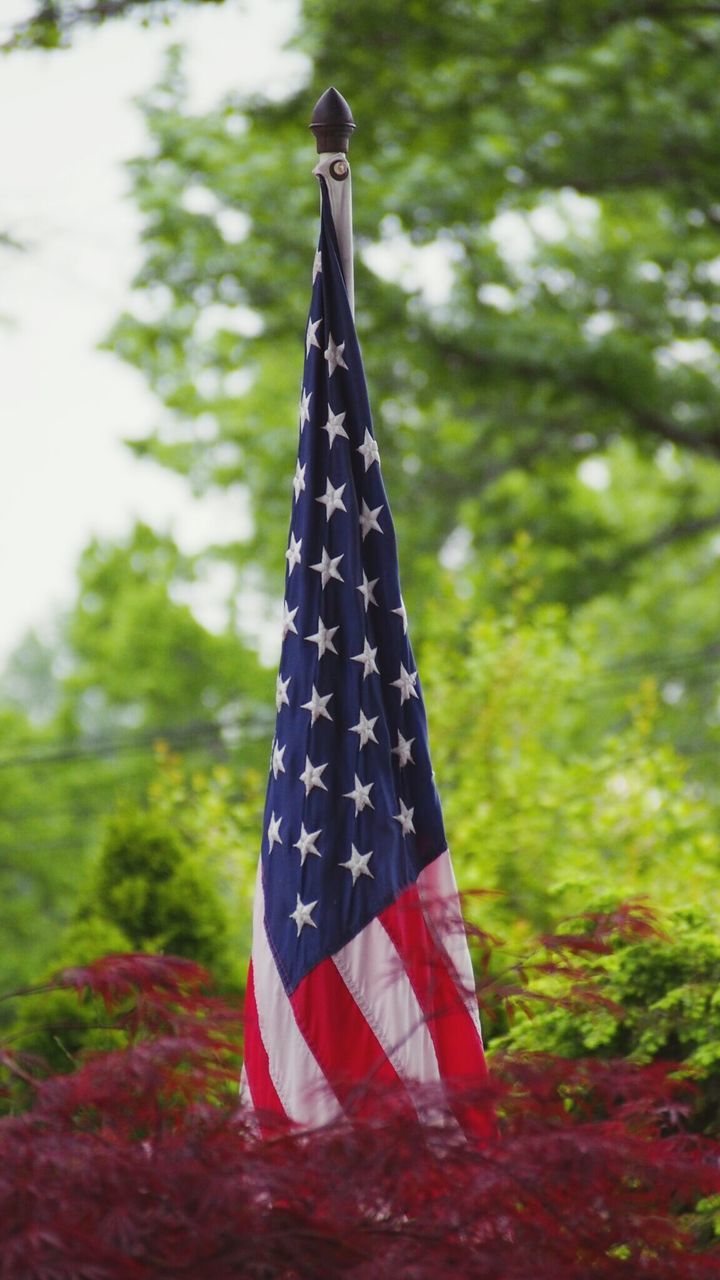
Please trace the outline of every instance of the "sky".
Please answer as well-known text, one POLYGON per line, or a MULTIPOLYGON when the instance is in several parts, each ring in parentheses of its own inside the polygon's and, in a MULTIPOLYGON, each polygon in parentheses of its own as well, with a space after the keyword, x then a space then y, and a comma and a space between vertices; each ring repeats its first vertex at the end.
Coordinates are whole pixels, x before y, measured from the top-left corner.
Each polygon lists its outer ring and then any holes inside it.
MULTIPOLYGON (((265 90, 278 95, 296 86, 306 70, 302 55, 282 50, 297 21, 297 0, 227 0, 223 7, 189 8, 168 26, 144 29, 132 19, 78 35, 70 51, 17 53, 0 61, 0 226, 28 246, 24 253, 0 252, 0 667, 29 628, 48 629, 54 616, 72 601, 77 556, 93 535, 121 536, 137 517, 174 533, 184 550, 193 551, 220 537, 231 537, 246 524, 238 496, 230 492, 195 501, 182 480, 132 457, 122 438, 144 435, 164 413, 138 372, 97 347, 120 311, 131 303, 130 281, 140 265, 139 218, 131 202, 123 162, 147 146, 142 120, 133 99, 158 79, 167 47, 178 40, 186 45, 192 107, 206 110, 227 90, 265 90)), ((29 0, 2 0, 0 40, 10 22, 27 14, 29 0)), ((210 588, 204 620, 211 625, 214 606, 210 588)))

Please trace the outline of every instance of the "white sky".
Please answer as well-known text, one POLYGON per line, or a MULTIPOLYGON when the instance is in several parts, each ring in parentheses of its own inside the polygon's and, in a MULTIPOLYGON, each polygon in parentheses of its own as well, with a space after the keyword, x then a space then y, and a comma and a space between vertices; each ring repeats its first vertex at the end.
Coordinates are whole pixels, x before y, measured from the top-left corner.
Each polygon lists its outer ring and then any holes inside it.
MULTIPOLYGON (((227 0, 222 8, 187 9, 169 26, 144 29, 133 21, 116 22, 77 38, 72 49, 51 54, 21 53, 0 60, 0 228, 31 244, 29 253, 0 252, 0 333, 0 665, 30 626, 42 626, 71 599, 77 555, 94 533, 122 535, 137 516, 160 528, 171 528, 183 546, 191 550, 243 527, 243 511, 231 493, 194 501, 182 480, 131 457, 121 438, 143 434, 163 412, 137 372, 96 347, 129 297, 129 282, 140 263, 137 214, 129 198, 122 162, 147 144, 140 114, 130 100, 157 80, 166 47, 178 39, 187 45, 193 108, 206 109, 228 89, 281 91, 301 79, 305 65, 300 55, 280 52, 296 23, 297 0, 227 0)), ((27 12, 28 0, 2 0, 1 39, 4 25, 27 12)))

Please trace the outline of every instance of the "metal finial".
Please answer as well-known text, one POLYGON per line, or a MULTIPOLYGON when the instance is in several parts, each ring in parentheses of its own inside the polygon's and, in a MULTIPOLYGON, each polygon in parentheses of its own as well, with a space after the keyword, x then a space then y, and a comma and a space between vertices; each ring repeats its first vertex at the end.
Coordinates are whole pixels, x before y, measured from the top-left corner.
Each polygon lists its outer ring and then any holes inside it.
POLYGON ((356 128, 349 105, 343 97, 334 87, 330 87, 320 97, 314 107, 310 128, 315 135, 318 153, 329 152, 348 152, 351 133, 356 128))

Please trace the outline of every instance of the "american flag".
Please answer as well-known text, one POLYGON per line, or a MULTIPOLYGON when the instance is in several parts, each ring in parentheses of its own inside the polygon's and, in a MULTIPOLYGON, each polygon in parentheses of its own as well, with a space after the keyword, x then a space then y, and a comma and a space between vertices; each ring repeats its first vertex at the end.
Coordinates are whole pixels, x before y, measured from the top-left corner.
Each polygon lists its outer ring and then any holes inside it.
MULTIPOLYGON (((452 1084, 482 1083, 486 1071, 470 960, 430 757, 424 707, 400 587, 396 542, 371 416, 360 352, 343 273, 326 178, 319 167, 322 203, 320 239, 314 262, 299 413, 299 447, 293 487, 283 609, 281 658, 276 687, 277 721, 272 747, 255 902, 252 955, 247 985, 243 1095, 260 1120, 282 1117, 304 1125, 322 1124, 366 1106, 371 1088, 393 1089, 417 1109, 428 1085, 440 1094, 452 1084)), ((488 1118, 479 1113, 469 1124, 482 1134, 490 1131, 488 1118)))

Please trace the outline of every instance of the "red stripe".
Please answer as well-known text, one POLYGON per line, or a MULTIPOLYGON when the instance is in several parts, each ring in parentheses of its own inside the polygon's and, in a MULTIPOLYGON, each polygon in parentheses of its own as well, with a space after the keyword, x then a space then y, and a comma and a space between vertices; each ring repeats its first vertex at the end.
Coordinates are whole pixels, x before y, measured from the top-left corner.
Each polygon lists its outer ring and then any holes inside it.
POLYGON ((378 1115, 378 1110, 388 1106, 415 1114, 402 1081, 331 959, 325 959, 300 982, 290 999, 299 1028, 344 1109, 353 1116, 378 1115))
MULTIPOLYGON (((460 1091, 469 1087, 481 1087, 487 1082, 488 1075, 481 1039, 451 971, 447 954, 436 943, 426 923, 417 887, 413 885, 390 907, 380 914, 379 918, 397 950, 427 1021, 428 1029, 432 1037, 442 1078, 460 1091)), ((495 1127, 492 1111, 460 1105, 455 1109, 463 1129, 483 1138, 494 1135, 495 1127)))
POLYGON ((277 1093, 270 1074, 268 1057, 260 1030, 255 994, 252 960, 249 966, 246 990, 244 1020, 244 1062, 248 1086, 262 1131, 266 1135, 277 1131, 277 1120, 288 1120, 282 1103, 277 1093))

